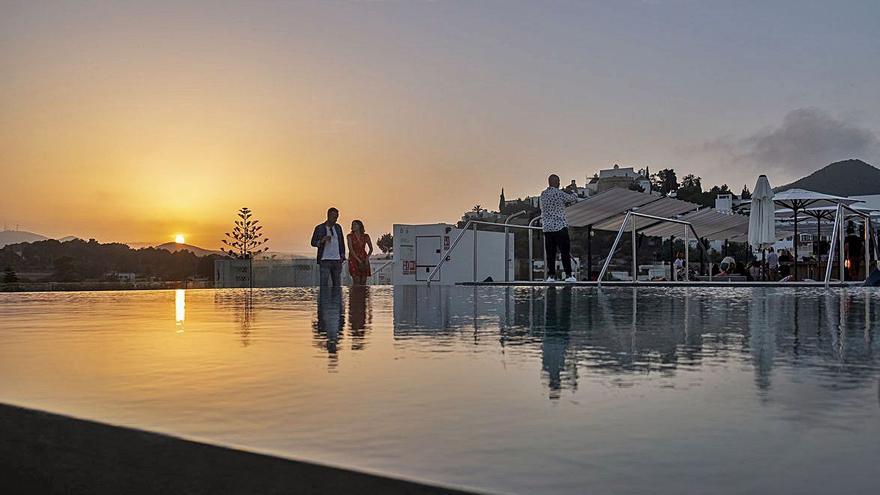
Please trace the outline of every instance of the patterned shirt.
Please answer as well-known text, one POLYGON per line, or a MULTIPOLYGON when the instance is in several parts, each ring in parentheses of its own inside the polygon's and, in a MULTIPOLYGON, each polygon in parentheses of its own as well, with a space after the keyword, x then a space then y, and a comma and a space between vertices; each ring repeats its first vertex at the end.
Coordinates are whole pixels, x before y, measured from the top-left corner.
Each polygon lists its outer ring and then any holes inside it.
POLYGON ((555 232, 560 231, 568 227, 565 214, 565 207, 578 201, 577 196, 566 192, 558 188, 549 187, 540 194, 540 201, 542 228, 544 232, 555 232))

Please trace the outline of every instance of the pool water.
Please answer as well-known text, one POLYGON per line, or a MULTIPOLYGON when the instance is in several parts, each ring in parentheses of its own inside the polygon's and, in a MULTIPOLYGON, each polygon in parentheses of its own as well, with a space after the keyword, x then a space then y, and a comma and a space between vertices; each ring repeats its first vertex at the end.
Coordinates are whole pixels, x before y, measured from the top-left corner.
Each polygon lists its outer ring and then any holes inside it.
POLYGON ((876 335, 880 311, 880 292, 870 289, 704 288, 510 288, 374 287, 357 290, 273 289, 1 294, 0 299, 0 401, 289 457, 495 493, 876 493, 875 471, 880 459, 880 346, 876 335))

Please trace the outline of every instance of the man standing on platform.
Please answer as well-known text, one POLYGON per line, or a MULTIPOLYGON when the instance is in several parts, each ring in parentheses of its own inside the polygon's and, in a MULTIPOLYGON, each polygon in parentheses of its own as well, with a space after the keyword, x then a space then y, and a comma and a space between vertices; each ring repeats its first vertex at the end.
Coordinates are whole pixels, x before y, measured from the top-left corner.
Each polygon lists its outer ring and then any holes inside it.
POLYGON ((342 264, 345 259, 345 243, 342 228, 337 222, 339 214, 338 209, 330 207, 327 213, 327 220, 315 227, 311 240, 311 245, 317 248, 317 262, 320 267, 320 287, 332 286, 337 287, 341 286, 341 272, 342 264))
POLYGON ((548 177, 549 186, 541 194, 540 199, 541 219, 544 238, 548 277, 547 282, 556 282, 556 255, 558 250, 561 254, 563 269, 566 275, 565 282, 577 282, 572 270, 570 251, 570 240, 565 212, 565 207, 578 201, 577 197, 573 192, 571 184, 564 190, 560 190, 560 178, 554 174, 548 177))

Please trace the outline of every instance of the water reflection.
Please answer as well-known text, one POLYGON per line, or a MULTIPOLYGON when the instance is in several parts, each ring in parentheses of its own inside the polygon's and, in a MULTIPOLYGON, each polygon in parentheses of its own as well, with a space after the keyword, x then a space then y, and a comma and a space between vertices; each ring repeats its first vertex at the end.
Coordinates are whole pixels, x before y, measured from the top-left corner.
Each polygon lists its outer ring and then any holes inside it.
POLYGON ((341 338, 344 325, 344 318, 342 298, 342 289, 338 287, 321 287, 318 293, 317 314, 313 326, 315 334, 315 345, 326 350, 328 355, 328 370, 335 371, 338 365, 338 343, 341 338))
POLYGON ((232 311, 235 324, 236 331, 242 347, 247 347, 251 345, 252 341, 252 330, 255 320, 255 298, 260 297, 265 297, 265 294, 258 295, 253 289, 231 289, 229 290, 219 290, 214 292, 214 302, 216 307, 223 309, 232 311))
POLYGON ((175 322, 178 333, 184 333, 184 324, 186 316, 185 289, 175 289, 175 322))
MULTIPOLYGON (((394 294, 394 335, 398 346, 431 352, 468 342, 480 346, 502 345, 505 354, 540 352, 542 375, 550 398, 558 399, 564 391, 576 392, 580 376, 601 377, 613 386, 628 387, 647 375, 671 376, 703 367, 748 365, 754 370, 756 392, 764 398, 772 388, 780 367, 806 370, 814 375, 811 385, 833 390, 842 387, 861 387, 876 380, 878 366, 874 336, 878 295, 865 288, 836 291, 759 288, 718 290, 694 288, 653 289, 525 288, 474 291, 470 289, 434 287, 396 287, 394 294)), ((692 383, 698 387, 703 378, 698 374, 692 383)))
POLYGON ((370 290, 369 286, 357 286, 350 288, 348 294, 348 310, 349 332, 351 339, 351 350, 362 350, 366 348, 367 341, 369 330, 372 324, 372 311, 370 301, 370 290))

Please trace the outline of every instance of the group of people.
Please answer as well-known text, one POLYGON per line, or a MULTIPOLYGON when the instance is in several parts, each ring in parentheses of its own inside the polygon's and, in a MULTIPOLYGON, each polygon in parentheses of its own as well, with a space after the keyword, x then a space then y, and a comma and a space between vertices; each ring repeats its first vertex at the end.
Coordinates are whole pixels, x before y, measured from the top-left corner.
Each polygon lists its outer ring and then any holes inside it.
MULTIPOLYGON (((373 250, 372 240, 365 230, 363 222, 359 220, 352 220, 351 230, 347 235, 343 235, 342 227, 338 224, 339 210, 332 207, 328 209, 326 221, 315 226, 310 244, 317 249, 317 262, 320 267, 320 286, 340 286, 342 266, 346 258, 346 246, 349 254, 348 269, 353 285, 365 285, 367 278, 372 275, 369 260, 373 250)), ((560 178, 554 174, 549 176, 547 189, 542 192, 540 197, 542 226, 548 267, 548 281, 554 283, 557 279, 555 261, 558 252, 561 256, 565 282, 577 282, 572 267, 570 248, 570 240, 565 212, 565 207, 579 201, 570 185, 560 190, 560 178)))
POLYGON ((347 235, 343 235, 342 227, 338 224, 339 212, 336 207, 328 208, 326 221, 315 226, 311 240, 311 245, 317 249, 317 262, 320 268, 320 286, 341 286, 341 274, 343 262, 346 261, 346 247, 349 253, 348 264, 348 271, 352 280, 352 284, 357 286, 366 285, 367 278, 371 276, 370 257, 373 251, 373 246, 370 237, 366 232, 362 221, 356 219, 351 222, 351 230, 347 235))

